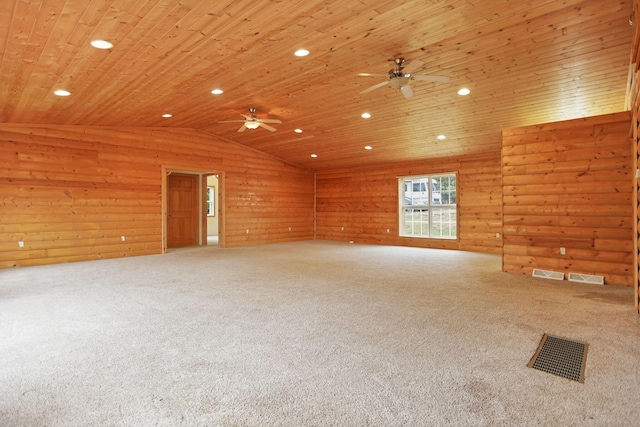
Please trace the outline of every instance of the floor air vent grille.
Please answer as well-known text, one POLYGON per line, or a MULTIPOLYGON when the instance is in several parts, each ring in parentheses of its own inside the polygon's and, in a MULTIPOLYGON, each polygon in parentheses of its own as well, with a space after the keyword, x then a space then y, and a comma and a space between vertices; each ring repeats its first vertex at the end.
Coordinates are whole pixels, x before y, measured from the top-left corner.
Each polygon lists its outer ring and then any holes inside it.
POLYGON ((588 344, 544 334, 539 346, 533 357, 527 366, 536 369, 576 381, 584 383, 584 373, 585 369, 588 344))

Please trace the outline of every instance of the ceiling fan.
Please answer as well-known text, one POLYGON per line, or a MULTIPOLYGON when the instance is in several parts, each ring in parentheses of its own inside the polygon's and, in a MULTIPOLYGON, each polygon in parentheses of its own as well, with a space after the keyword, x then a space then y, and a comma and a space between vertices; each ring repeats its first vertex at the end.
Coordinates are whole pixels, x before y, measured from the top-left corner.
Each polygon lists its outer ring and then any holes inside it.
POLYGON ((247 129, 257 129, 258 127, 262 127, 272 132, 276 131, 277 129, 265 123, 283 123, 277 119, 263 119, 259 118, 254 115, 256 109, 252 107, 249 109, 250 115, 242 114, 240 115, 244 117, 244 120, 238 120, 220 121, 217 123, 224 123, 239 122, 244 124, 238 129, 238 132, 242 132, 247 129))
POLYGON ((393 88, 401 91, 406 98, 411 98, 413 95, 413 91, 408 83, 412 80, 435 82, 447 82, 451 79, 446 76, 424 75, 415 75, 411 73, 421 67, 423 63, 417 59, 405 65, 405 59, 400 57, 393 60, 395 64, 394 68, 390 70, 388 74, 359 73, 358 76, 386 76, 387 80, 362 91, 361 94, 365 94, 385 85, 388 85, 393 88))

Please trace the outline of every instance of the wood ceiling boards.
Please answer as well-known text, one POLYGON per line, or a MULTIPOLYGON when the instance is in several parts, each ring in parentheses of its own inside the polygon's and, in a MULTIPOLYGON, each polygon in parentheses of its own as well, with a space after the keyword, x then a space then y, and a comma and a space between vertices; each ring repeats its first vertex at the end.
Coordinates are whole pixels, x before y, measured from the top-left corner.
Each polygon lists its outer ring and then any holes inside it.
POLYGON ((631 0, 565 0, 509 1, 501 0, 361 1, 357 0, 253 1, 45 0, 41 1, 3 0, 0 6, 0 122, 9 123, 128 126, 192 128, 269 153, 288 162, 314 170, 500 151, 501 129, 624 111, 631 43, 631 0), (359 92, 385 79, 381 77, 359 77, 358 73, 387 73, 398 55, 425 63, 413 73, 450 76, 450 83, 411 82, 415 97, 406 100, 399 91, 385 86, 364 95, 359 92), (282 120, 274 133, 261 128, 238 133, 239 123, 217 123, 240 118, 255 106, 257 116, 282 120), (113 49, 97 50, 88 44, 96 38, 113 42, 113 49), (70 97, 55 97, 53 91, 62 88, 72 92, 70 97), (311 53, 301 59, 292 54, 301 46, 311 53), (472 93, 464 98, 456 93, 460 87, 468 87, 472 93), (213 88, 224 89, 223 95, 211 95, 213 88), (359 117, 365 110, 373 115, 369 120, 359 117), (448 139, 435 139, 441 133, 448 139))

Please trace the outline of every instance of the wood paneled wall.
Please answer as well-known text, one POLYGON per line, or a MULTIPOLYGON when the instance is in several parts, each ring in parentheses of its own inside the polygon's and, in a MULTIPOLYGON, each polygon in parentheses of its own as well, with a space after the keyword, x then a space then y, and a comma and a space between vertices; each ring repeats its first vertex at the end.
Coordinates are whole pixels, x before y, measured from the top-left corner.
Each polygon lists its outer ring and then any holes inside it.
POLYGON ((501 254, 502 240, 496 233, 502 233, 502 190, 499 152, 488 155, 454 159, 434 159, 429 161, 321 171, 316 174, 316 193, 317 239, 409 246, 467 250, 501 254), (458 172, 459 239, 455 240, 399 237, 398 176, 458 172))
POLYGON ((504 189, 504 271, 531 274, 533 268, 604 276, 606 284, 631 286, 633 281, 633 173, 632 146, 629 134, 630 115, 626 112, 561 122, 503 130, 502 166, 504 189), (566 254, 561 256, 560 247, 565 247, 566 254))
POLYGON ((313 174, 246 147, 218 140, 206 134, 191 129, 0 125, 0 268, 160 253, 162 249, 162 168, 209 172, 225 172, 224 226, 226 247, 286 241, 312 239, 314 228, 313 174), (21 240, 25 247, 18 247, 21 240))

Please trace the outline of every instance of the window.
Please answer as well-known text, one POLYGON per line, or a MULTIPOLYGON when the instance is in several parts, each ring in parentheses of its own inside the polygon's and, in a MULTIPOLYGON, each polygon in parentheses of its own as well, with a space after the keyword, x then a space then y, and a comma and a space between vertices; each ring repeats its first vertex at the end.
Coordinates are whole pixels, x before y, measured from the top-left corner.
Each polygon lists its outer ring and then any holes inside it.
POLYGON ((206 196, 206 212, 207 216, 215 216, 215 187, 207 187, 206 196))
POLYGON ((428 175, 400 178, 399 182, 400 232, 401 236, 409 237, 438 238, 453 239, 457 238, 457 207, 456 174, 450 174, 428 175))

